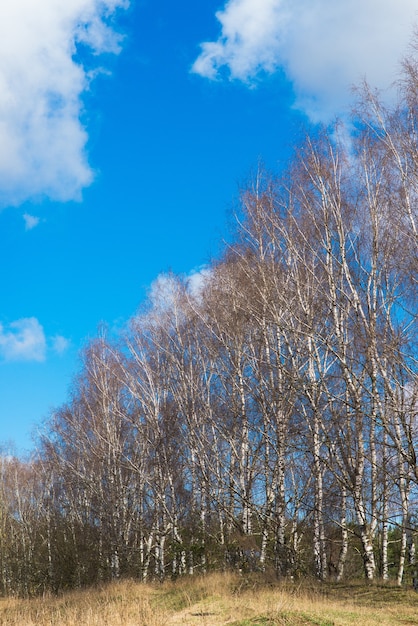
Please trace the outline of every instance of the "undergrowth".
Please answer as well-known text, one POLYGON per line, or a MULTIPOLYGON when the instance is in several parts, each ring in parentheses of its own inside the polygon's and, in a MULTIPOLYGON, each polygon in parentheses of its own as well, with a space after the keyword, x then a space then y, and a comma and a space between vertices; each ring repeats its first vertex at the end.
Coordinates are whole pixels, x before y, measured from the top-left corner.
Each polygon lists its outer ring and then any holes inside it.
POLYGON ((205 577, 190 577, 160 584, 143 584, 133 581, 122 581, 87 590, 70 592, 57 597, 49 596, 27 600, 0 598, 0 626, 168 626, 172 625, 195 626, 244 626, 375 626, 418 625, 418 594, 408 589, 379 584, 350 583, 342 584, 329 583, 323 584, 308 580, 300 582, 263 580, 262 576, 241 577, 230 574, 212 574, 205 577))

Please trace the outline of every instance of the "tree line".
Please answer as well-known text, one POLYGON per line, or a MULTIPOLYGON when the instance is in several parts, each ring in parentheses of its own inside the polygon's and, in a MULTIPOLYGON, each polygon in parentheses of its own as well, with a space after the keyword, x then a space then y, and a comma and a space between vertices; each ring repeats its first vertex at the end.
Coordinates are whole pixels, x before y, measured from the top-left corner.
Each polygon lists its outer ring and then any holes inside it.
POLYGON ((273 572, 279 577, 313 576, 321 580, 359 577, 412 583, 417 577, 415 551, 417 528, 418 463, 417 384, 417 234, 418 156, 417 143, 418 61, 414 53, 403 64, 396 103, 387 108, 366 84, 360 89, 357 105, 347 125, 313 131, 297 148, 288 169, 277 177, 259 170, 239 199, 234 237, 222 254, 194 280, 170 274, 160 279, 147 301, 116 339, 102 328, 82 353, 82 364, 67 403, 52 412, 30 462, 3 455, 0 465, 0 589, 3 594, 57 591, 128 575, 144 581, 224 569, 273 572))

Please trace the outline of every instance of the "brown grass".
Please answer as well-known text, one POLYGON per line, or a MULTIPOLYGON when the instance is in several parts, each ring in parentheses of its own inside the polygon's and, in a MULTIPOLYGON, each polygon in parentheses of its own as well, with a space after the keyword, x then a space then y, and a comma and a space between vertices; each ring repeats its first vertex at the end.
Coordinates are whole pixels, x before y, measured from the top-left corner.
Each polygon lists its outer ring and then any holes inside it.
POLYGON ((28 600, 0 599, 0 626, 246 626, 392 626, 401 625, 418 626, 418 595, 412 591, 387 586, 356 584, 345 585, 267 582, 256 577, 242 578, 228 574, 213 574, 203 578, 190 578, 158 585, 145 585, 131 581, 127 581, 106 585, 97 589, 67 593, 59 597, 46 597, 28 600))

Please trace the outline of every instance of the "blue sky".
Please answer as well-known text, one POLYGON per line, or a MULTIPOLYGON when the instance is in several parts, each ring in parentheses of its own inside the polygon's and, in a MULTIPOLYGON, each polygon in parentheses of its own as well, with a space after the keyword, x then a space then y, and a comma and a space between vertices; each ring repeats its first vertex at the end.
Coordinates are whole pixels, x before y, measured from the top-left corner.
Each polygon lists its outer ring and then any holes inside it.
POLYGON ((227 236, 231 213, 239 191, 261 159, 269 169, 281 170, 301 132, 311 123, 330 121, 335 115, 343 115, 351 100, 350 86, 364 77, 381 89, 388 87, 396 76, 399 60, 407 50, 417 16, 415 0, 308 0, 209 0, 205 2, 161 0, 71 0, 14 0, 13 6, 0 9, 0 443, 13 442, 18 453, 32 449, 31 435, 54 408, 64 402, 77 369, 79 352, 103 320, 115 332, 132 316, 159 275, 170 270, 187 274, 199 271, 218 251, 221 240, 227 236))

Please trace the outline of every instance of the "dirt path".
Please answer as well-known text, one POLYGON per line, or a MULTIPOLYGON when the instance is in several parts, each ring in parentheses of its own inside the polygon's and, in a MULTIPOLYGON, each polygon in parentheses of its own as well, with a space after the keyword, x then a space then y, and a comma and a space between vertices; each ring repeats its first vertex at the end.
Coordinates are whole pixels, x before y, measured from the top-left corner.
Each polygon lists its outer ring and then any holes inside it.
POLYGON ((208 602, 202 601, 177 613, 171 617, 167 623, 167 626, 226 626, 233 623, 236 620, 221 601, 212 601, 208 602))

